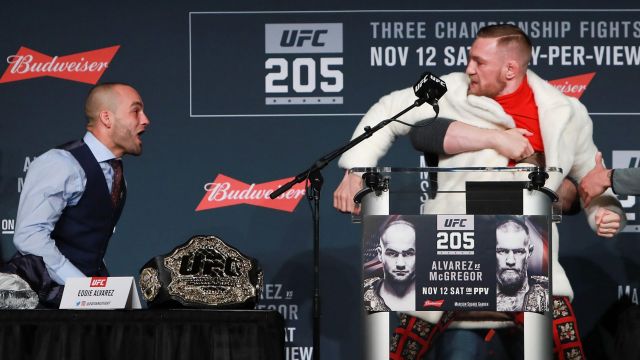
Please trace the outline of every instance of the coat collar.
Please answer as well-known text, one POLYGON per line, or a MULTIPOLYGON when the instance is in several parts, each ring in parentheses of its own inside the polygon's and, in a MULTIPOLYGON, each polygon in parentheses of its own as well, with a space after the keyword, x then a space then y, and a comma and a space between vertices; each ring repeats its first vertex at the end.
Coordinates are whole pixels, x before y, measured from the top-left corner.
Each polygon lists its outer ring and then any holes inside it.
POLYGON ((529 70, 527 76, 529 80, 529 84, 533 91, 538 110, 541 131, 544 143, 546 162, 548 167, 561 167, 565 172, 569 171, 572 161, 572 152, 566 144, 566 131, 573 113, 569 98, 547 82, 529 70))

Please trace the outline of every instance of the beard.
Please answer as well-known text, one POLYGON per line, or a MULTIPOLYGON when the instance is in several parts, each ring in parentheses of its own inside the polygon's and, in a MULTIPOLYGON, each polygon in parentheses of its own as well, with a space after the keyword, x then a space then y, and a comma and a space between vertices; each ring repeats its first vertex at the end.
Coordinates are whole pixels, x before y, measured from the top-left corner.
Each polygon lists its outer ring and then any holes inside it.
POLYGON ((488 81, 470 82, 467 92, 468 95, 483 96, 491 98, 497 97, 503 90, 506 86, 506 82, 499 78, 495 78, 492 82, 488 81))
POLYGON ((519 272, 509 269, 500 271, 498 278, 498 282, 500 286, 500 290, 503 294, 508 295, 514 295, 523 287, 525 278, 525 272, 519 272))

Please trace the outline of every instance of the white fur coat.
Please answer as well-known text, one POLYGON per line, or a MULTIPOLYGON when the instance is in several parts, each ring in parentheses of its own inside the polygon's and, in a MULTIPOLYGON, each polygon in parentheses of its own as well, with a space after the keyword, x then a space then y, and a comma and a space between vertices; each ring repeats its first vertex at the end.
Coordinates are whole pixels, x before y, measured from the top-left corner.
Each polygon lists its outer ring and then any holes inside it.
MULTIPOLYGON (((564 176, 570 176, 579 181, 595 164, 595 154, 597 150, 592 138, 592 122, 585 107, 576 99, 566 96, 529 70, 527 78, 532 89, 538 109, 547 167, 561 168, 563 173, 552 173, 545 186, 554 190, 558 188, 564 176)), ((506 129, 515 127, 514 121, 494 99, 467 94, 468 78, 465 73, 452 73, 441 78, 447 83, 448 91, 440 101, 440 117, 456 120, 487 129, 506 129)), ((376 166, 377 162, 388 150, 397 136, 406 135, 411 128, 394 121, 343 155, 338 164, 344 168, 376 166)), ((360 136, 365 126, 374 126, 380 121, 391 117, 415 101, 415 96, 411 87, 385 96, 372 106, 359 123, 352 137, 360 136)), ((439 167, 462 167, 475 166, 498 167, 507 166, 509 160, 491 149, 439 157, 439 167)), ((554 223, 552 231, 553 242, 552 247, 553 294, 573 298, 573 292, 565 272, 558 261, 558 232, 554 223)), ((495 174, 461 173, 439 173, 438 178, 438 190, 464 190, 464 183, 471 175, 474 181, 498 180, 495 174)), ((465 202, 463 198, 456 200, 441 194, 426 204, 426 213, 465 214, 465 202)), ((598 208, 605 207, 622 215, 624 223, 624 213, 615 195, 609 189, 585 209, 591 227, 595 230, 595 214, 598 208)), ((434 111, 426 104, 402 116, 400 120, 411 123, 434 117, 434 111)), ((526 180, 526 174, 510 173, 502 176, 499 180, 526 180)))

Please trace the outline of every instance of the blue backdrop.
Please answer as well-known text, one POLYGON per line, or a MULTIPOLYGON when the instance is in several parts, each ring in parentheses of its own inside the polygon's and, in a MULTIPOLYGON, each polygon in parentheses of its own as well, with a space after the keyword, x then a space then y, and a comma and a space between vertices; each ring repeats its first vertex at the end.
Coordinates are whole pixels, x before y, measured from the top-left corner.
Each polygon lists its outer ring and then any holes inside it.
MULTIPOLYGON (((383 94, 413 84, 425 69, 437 75, 465 69, 467 51, 478 27, 491 22, 515 22, 526 29, 534 42, 533 70, 587 105, 594 123, 594 138, 608 164, 620 167, 639 166, 640 107, 636 97, 640 60, 640 11, 629 1, 608 2, 608 9, 593 10, 602 3, 586 0, 560 10, 552 1, 541 2, 538 9, 517 8, 512 1, 465 2, 453 7, 416 1, 393 4, 381 1, 302 3, 282 1, 185 1, 178 3, 145 1, 66 4, 28 2, 3 4, 0 14, 0 95, 0 184, 1 254, 5 260, 13 254, 12 236, 21 187, 31 159, 53 146, 80 137, 84 133, 83 102, 92 80, 129 82, 140 91, 152 126, 144 136, 144 156, 125 159, 129 199, 106 258, 113 275, 137 275, 140 266, 153 256, 164 253, 196 234, 215 234, 242 251, 259 259, 265 272, 266 284, 262 306, 279 310, 287 320, 287 359, 306 359, 311 354, 312 220, 305 197, 294 194, 278 203, 289 210, 264 207, 272 202, 233 204, 229 191, 274 186, 266 183, 296 175, 322 155, 346 143, 361 115, 383 94), (69 74, 51 68, 66 60, 84 63, 69 74), (86 52, 119 46, 109 60, 86 52), (90 69, 93 62, 109 64, 100 75, 90 69), (53 61, 49 69, 34 66, 53 61), (229 188, 226 194, 211 190, 229 188)), ((630 225, 612 241, 595 237, 582 215, 563 218, 560 257, 576 293, 574 304, 587 352, 595 357, 607 350, 598 345, 607 339, 605 312, 627 291, 636 300, 640 279, 639 240, 640 224, 635 196, 622 198, 630 225)), ((333 210, 331 194, 344 174, 334 163, 326 168, 321 208, 322 359, 360 358, 361 228, 333 210)), ((380 164, 399 166, 420 166, 420 158, 402 138, 380 164)))

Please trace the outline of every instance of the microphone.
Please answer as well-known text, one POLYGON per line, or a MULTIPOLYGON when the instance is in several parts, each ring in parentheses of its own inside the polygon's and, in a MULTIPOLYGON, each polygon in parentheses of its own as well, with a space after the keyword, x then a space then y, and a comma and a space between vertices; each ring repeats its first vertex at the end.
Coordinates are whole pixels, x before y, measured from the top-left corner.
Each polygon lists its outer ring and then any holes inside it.
POLYGON ((429 72, 425 72, 417 83, 413 87, 414 92, 421 102, 426 102, 435 107, 439 106, 438 105, 438 101, 447 91, 446 85, 444 81, 435 76, 429 72))

